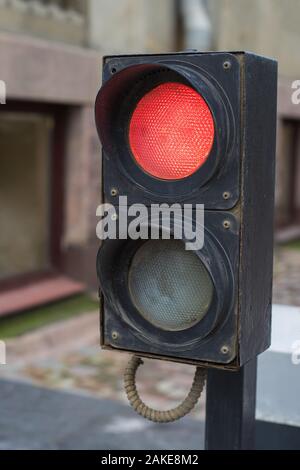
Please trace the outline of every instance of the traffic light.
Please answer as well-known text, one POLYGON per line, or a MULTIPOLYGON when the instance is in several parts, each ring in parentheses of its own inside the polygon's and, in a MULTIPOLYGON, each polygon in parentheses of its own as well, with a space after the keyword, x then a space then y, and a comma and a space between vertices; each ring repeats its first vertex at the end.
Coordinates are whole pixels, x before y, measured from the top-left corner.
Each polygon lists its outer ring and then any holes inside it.
POLYGON ((119 229, 117 236, 103 241, 97 260, 97 270, 102 292, 101 325, 101 343, 104 348, 124 350, 141 356, 159 358, 203 366, 236 369, 266 349, 270 344, 273 238, 273 208, 277 83, 277 61, 244 52, 220 53, 187 53, 153 55, 109 56, 103 59, 103 85, 97 97, 95 109, 96 123, 103 150, 103 199, 115 209, 115 219, 127 220, 125 233, 119 229), (187 250, 187 237, 178 238, 174 235, 186 207, 191 209, 187 218, 195 238, 201 228, 204 236, 204 246, 187 250), (147 218, 141 208, 154 209, 175 206, 167 237, 160 217, 147 218), (134 212, 139 213, 140 231, 148 237, 130 237, 130 227, 134 212), (197 223, 198 205, 204 205, 204 217, 200 229, 197 223), (133 206, 135 211, 126 211, 133 206))

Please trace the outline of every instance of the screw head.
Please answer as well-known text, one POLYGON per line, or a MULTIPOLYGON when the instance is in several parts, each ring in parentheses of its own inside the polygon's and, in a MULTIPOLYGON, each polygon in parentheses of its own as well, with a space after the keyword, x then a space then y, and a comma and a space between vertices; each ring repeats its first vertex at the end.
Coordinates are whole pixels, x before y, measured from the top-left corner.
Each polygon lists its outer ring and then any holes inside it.
POLYGON ((115 188, 111 188, 110 194, 112 195, 110 196, 116 196, 118 194, 118 190, 115 188))
POLYGON ((223 69, 225 70, 229 70, 231 67, 231 62, 229 61, 224 61, 223 64, 223 69))
POLYGON ((118 219, 118 215, 115 213, 111 215, 111 219, 112 221, 116 221, 118 219))
POLYGON ((227 355, 229 352, 229 347, 225 345, 224 344, 221 348, 221 353, 225 355, 227 355))
POLYGON ((230 222, 231 221, 225 220, 223 222, 223 226, 225 229, 229 229, 231 225, 230 222))
POLYGON ((230 198, 230 192, 226 191, 223 193, 223 199, 226 200, 230 198))
POLYGON ((118 332, 114 331, 111 333, 111 336, 113 340, 116 340, 120 337, 119 336, 118 332))

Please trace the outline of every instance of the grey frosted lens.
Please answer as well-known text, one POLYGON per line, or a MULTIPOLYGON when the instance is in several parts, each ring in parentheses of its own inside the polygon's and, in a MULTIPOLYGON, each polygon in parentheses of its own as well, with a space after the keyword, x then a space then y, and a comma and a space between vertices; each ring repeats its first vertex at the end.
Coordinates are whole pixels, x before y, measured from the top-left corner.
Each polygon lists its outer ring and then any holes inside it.
POLYGON ((144 243, 137 251, 133 258, 129 272, 129 289, 132 300, 139 313, 148 321, 163 330, 176 331, 187 329, 202 319, 208 311, 213 295, 213 284, 207 269, 197 255, 192 251, 186 251, 183 242, 176 240, 152 240, 144 243))

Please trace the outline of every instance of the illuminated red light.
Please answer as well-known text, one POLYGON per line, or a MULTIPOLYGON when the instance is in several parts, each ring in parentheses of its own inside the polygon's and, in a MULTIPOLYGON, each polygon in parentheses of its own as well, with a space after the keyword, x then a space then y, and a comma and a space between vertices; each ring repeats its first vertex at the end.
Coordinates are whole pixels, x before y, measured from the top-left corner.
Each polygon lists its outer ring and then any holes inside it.
POLYGON ((174 82, 169 82, 159 85, 144 95, 138 103, 131 117, 129 128, 129 142, 132 153, 135 159, 145 172, 160 179, 173 180, 181 179, 191 175, 202 166, 208 157, 214 140, 214 121, 210 110, 206 102, 198 92, 186 85, 174 82))

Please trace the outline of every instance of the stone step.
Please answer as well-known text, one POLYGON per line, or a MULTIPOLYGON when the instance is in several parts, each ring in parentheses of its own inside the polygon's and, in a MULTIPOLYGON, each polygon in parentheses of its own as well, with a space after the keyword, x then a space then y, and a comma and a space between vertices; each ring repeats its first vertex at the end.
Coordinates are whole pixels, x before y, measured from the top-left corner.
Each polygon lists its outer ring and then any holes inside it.
POLYGON ((73 280, 64 276, 59 275, 35 281, 31 283, 4 291, 0 293, 0 317, 6 315, 29 309, 75 295, 84 292, 85 288, 84 284, 73 280))

